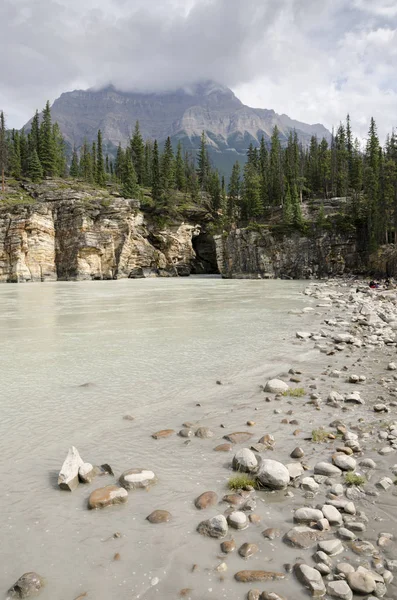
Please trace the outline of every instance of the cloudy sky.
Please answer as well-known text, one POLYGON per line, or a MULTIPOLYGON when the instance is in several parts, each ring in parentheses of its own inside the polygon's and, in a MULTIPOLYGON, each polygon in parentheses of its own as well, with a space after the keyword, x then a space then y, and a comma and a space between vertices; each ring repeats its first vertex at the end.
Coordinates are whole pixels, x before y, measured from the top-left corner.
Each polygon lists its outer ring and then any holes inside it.
POLYGON ((136 89, 152 91, 171 88, 204 79, 213 79, 231 87, 242 100, 251 106, 269 108, 309 123, 321 122, 330 127, 340 121, 349 110, 357 134, 365 136, 371 114, 376 118, 382 136, 397 125, 397 0, 0 0, 0 106, 6 113, 8 125, 18 127, 28 120, 37 106, 40 110, 48 97, 52 101, 63 91, 112 83, 123 90, 136 89))

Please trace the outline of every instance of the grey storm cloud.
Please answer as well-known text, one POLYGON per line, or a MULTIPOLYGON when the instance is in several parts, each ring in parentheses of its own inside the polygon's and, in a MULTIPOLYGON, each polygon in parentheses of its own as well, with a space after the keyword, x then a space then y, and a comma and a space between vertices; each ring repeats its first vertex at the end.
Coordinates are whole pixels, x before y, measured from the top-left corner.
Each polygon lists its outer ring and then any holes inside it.
POLYGON ((397 8, 394 0, 239 0, 37 0, 2 0, 0 4, 0 54, 3 58, 1 71, 0 106, 6 112, 9 124, 19 126, 29 118, 36 107, 41 108, 48 97, 52 101, 62 92, 77 88, 98 87, 111 83, 123 90, 158 91, 189 85, 202 79, 213 79, 229 86, 248 104, 270 108, 308 122, 321 122, 330 127, 350 112, 359 134, 364 136, 371 115, 378 119, 381 133, 396 125, 397 8))

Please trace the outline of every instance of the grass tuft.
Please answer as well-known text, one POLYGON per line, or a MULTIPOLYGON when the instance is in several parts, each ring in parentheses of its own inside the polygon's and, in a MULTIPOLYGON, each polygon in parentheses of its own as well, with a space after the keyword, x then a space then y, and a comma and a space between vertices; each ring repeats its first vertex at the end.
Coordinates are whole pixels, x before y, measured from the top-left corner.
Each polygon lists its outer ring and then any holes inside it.
POLYGON ((258 485, 256 478, 249 474, 244 473, 240 473, 235 475, 229 479, 228 484, 228 488, 235 491, 240 489, 244 489, 247 486, 251 486, 257 489, 258 485))
POLYGON ((304 388, 292 388, 283 393, 283 396, 297 397, 301 397, 305 396, 306 392, 304 388))
POLYGON ((354 485, 358 486, 363 485, 366 483, 366 479, 363 477, 354 473, 355 472, 347 472, 345 476, 345 483, 350 486, 354 485))
POLYGON ((329 432, 328 432, 322 428, 320 428, 312 431, 312 441, 316 443, 321 443, 325 442, 329 440, 329 432))

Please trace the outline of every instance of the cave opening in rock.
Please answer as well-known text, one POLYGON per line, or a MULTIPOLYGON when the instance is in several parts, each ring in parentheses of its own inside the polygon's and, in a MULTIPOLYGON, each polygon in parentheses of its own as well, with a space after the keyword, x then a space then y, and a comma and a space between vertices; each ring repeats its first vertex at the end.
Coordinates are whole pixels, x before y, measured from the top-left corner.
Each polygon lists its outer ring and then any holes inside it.
POLYGON ((219 274, 219 272, 216 255, 216 246, 213 236, 205 232, 201 232, 200 234, 192 239, 192 243, 196 256, 196 258, 192 266, 191 274, 219 274))

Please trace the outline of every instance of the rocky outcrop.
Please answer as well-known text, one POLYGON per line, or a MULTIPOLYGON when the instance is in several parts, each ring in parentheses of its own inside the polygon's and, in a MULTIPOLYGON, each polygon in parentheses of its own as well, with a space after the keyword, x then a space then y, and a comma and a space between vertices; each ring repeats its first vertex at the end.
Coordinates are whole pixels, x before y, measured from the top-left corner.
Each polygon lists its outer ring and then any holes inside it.
POLYGON ((196 256, 192 243, 193 238, 200 234, 200 225, 181 221, 161 227, 141 211, 138 201, 115 198, 92 197, 83 192, 76 192, 70 189, 48 189, 43 191, 43 186, 37 186, 29 191, 37 201, 32 203, 0 208, 0 282, 10 282, 136 278, 140 277, 189 275, 194 267, 196 256))
POLYGON ((287 235, 275 234, 265 228, 256 230, 247 228, 233 230, 229 233, 215 236, 216 250, 219 272, 226 278, 302 278, 332 276, 338 276, 351 272, 357 273, 365 271, 365 258, 361 254, 358 248, 355 235, 351 234, 324 233, 308 237, 295 233, 287 235))

